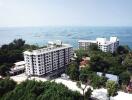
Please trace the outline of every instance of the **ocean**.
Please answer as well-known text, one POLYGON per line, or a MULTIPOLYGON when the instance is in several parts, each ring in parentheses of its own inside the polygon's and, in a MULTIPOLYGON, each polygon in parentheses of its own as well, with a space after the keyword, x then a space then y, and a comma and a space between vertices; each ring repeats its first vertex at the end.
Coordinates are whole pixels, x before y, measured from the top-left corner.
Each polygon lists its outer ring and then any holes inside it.
POLYGON ((47 44, 48 41, 61 40, 66 43, 72 44, 74 48, 77 48, 78 46, 78 40, 81 39, 96 39, 96 37, 105 37, 109 39, 110 36, 116 36, 118 37, 120 41, 120 45, 128 45, 131 49, 132 47, 132 27, 80 27, 76 26, 78 27, 13 27, 8 28, 4 27, 5 28, 0 28, 0 45, 8 43, 14 40, 15 39, 21 38, 25 40, 26 42, 26 43, 38 45, 42 46, 47 44))

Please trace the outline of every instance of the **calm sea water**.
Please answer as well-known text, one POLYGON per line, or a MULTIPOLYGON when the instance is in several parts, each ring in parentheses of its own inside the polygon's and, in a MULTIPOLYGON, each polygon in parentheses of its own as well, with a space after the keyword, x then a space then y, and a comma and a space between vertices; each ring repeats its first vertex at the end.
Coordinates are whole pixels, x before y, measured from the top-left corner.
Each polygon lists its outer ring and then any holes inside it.
POLYGON ((76 42, 80 39, 96 39, 96 37, 104 37, 109 38, 111 36, 117 36, 120 40, 120 44, 125 45, 129 45, 132 49, 132 27, 22 27, 20 28, 0 28, 0 45, 11 42, 12 40, 16 39, 21 38, 27 41, 25 42, 27 43, 41 45, 41 46, 46 44, 48 40, 49 41, 56 40, 61 40, 72 45, 76 48, 77 48, 78 42, 76 42))

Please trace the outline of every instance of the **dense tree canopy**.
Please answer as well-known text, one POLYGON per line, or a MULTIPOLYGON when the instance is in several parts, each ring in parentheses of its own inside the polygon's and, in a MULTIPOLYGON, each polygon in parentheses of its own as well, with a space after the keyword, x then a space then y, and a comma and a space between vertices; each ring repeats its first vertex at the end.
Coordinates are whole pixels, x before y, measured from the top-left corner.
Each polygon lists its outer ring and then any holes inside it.
POLYGON ((38 48, 37 46, 25 44, 25 41, 21 39, 17 39, 17 41, 15 38, 15 40, 7 45, 6 43, 6 45, 2 45, 0 49, 0 64, 7 63, 14 63, 16 61, 23 60, 23 51, 28 49, 31 48, 35 48, 33 49, 38 48))
POLYGON ((107 78, 102 76, 102 77, 99 76, 95 74, 95 76, 94 74, 91 80, 91 84, 93 87, 94 88, 98 88, 105 87, 105 84, 107 80, 107 78))
POLYGON ((72 80, 78 80, 79 78, 79 65, 75 62, 71 62, 68 66, 66 70, 66 72, 70 77, 72 80))
MULTIPOLYGON (((100 79, 102 81, 106 81, 106 79, 101 77, 101 78, 97 76, 94 74, 93 73, 99 72, 103 72, 104 74, 107 73, 116 75, 120 75, 120 82, 122 82, 126 84, 127 84, 128 80, 129 80, 130 74, 128 76, 127 71, 128 71, 132 72, 132 53, 129 47, 125 46, 119 46, 116 51, 115 53, 106 52, 106 53, 101 51, 96 48, 96 46, 91 46, 88 51, 87 49, 85 52, 87 51, 87 52, 90 57, 89 67, 86 67, 80 70, 80 72, 79 79, 83 82, 85 83, 90 80, 91 84, 96 88, 98 84, 99 88, 101 86, 100 84, 102 84, 104 86, 106 85, 101 83, 100 83, 100 79), (92 77, 93 79, 93 80, 89 78, 92 77), (123 75, 125 74, 126 76, 123 75), (91 51, 90 49, 91 47, 91 51)), ((84 55, 82 50, 78 50, 76 51, 79 56, 80 57, 83 57, 84 55)), ((80 59, 82 58, 80 58, 78 58, 80 59)))
POLYGON ((85 67, 81 69, 80 72, 79 80, 83 82, 84 83, 90 82, 90 80, 92 80, 93 75, 97 74, 96 73, 90 70, 89 67, 85 67))
POLYGON ((82 59, 82 57, 88 56, 89 52, 88 54, 88 50, 80 49, 78 50, 75 51, 75 52, 77 56, 77 61, 79 61, 79 63, 82 59))
POLYGON ((105 87, 105 83, 107 80, 107 78, 103 76, 102 77, 98 76, 95 72, 92 71, 88 68, 86 67, 80 70, 80 76, 79 77, 80 81, 84 83, 85 84, 90 84, 94 87, 92 88, 96 88, 105 87))
POLYGON ((97 56, 99 55, 91 57, 90 65, 92 70, 98 72, 104 72, 108 70, 110 65, 108 61, 104 60, 105 59, 101 56, 97 56))
POLYGON ((5 94, 1 97, 0 96, 0 100, 81 100, 82 97, 81 96, 78 92, 74 92, 70 90, 62 84, 58 84, 54 82, 48 82, 50 81, 44 82, 37 82, 33 80, 34 81, 28 81, 28 80, 18 85, 11 91, 5 94))
POLYGON ((126 57, 124 60, 124 65, 128 68, 132 68, 132 52, 130 52, 126 57))
POLYGON ((25 41, 21 39, 15 39, 14 41, 8 44, 2 45, 0 48, 0 75, 1 75, 5 76, 8 72, 10 68, 13 64, 14 63, 18 61, 24 60, 23 59, 23 52, 24 50, 33 49, 39 48, 38 46, 25 44, 25 41))
POLYGON ((1 76, 5 76, 8 75, 8 72, 10 69, 11 64, 4 64, 0 66, 0 74, 1 76))
POLYGON ((130 81, 130 73, 128 72, 123 72, 119 75, 120 81, 122 84, 126 84, 127 85, 130 81))
POLYGON ((129 53, 130 48, 127 46, 119 46, 116 51, 116 53, 120 55, 129 53))
POLYGON ((0 79, 0 97, 14 89, 16 85, 16 83, 12 80, 8 78, 4 79, 0 79))
MULTIPOLYGON (((90 58, 91 58, 90 62, 90 66, 92 70, 98 72, 98 71, 101 72, 109 73, 113 74, 118 75, 123 72, 127 70, 126 66, 124 65, 126 64, 123 64, 125 58, 126 60, 126 58, 128 54, 124 55, 116 55, 109 53, 107 53, 95 51, 90 54, 91 55, 90 58)), ((130 61, 130 58, 129 59, 130 61)))
POLYGON ((98 45, 97 44, 93 44, 89 46, 89 51, 101 51, 98 49, 98 45))

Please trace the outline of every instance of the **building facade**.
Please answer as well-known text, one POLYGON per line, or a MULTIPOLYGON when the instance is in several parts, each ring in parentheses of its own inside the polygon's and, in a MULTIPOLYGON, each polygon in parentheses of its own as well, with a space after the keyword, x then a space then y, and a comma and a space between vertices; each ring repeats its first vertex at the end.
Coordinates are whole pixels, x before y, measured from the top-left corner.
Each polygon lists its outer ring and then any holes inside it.
POLYGON ((25 61, 20 61, 13 64, 15 65, 11 67, 10 72, 9 70, 10 75, 16 75, 22 73, 24 73, 25 69, 25 61))
POLYGON ((52 73, 56 72, 54 71, 64 70, 67 65, 68 65, 70 61, 73 56, 73 50, 72 46, 71 46, 67 44, 58 44, 60 45, 53 43, 49 42, 51 43, 48 46, 48 47, 41 49, 30 51, 25 51, 24 53, 24 57, 26 64, 26 74, 29 75, 33 75, 40 76, 52 73))
POLYGON ((78 42, 79 48, 81 48, 85 50, 89 49, 89 46, 97 43, 95 42, 97 41, 91 40, 79 40, 78 42))
POLYGON ((90 45, 95 44, 97 44, 99 49, 103 51, 104 52, 109 52, 113 53, 117 48, 119 45, 119 39, 116 37, 110 37, 110 40, 108 40, 105 38, 96 38, 96 40, 80 40, 78 41, 79 47, 80 48, 87 50, 88 49, 90 45))

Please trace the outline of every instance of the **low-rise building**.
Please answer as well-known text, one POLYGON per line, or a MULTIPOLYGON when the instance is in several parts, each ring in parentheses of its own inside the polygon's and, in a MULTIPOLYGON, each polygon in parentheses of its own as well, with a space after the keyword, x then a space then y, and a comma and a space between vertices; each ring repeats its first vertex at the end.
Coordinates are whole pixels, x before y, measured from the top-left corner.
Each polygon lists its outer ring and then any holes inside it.
POLYGON ((109 52, 113 53, 117 48, 119 45, 119 39, 116 37, 110 37, 110 40, 108 40, 105 38, 96 38, 96 40, 80 40, 78 41, 79 47, 80 48, 85 49, 83 50, 87 50, 88 49, 90 45, 95 44, 97 44, 99 49, 103 51, 104 52, 109 52))
POLYGON ((21 61, 14 63, 14 67, 13 65, 9 72, 11 75, 14 75, 25 72, 25 61, 21 61))
POLYGON ((82 49, 86 50, 89 49, 89 46, 97 43, 95 40, 79 40, 78 43, 79 48, 82 49))
POLYGON ((73 50, 72 46, 68 44, 64 44, 60 41, 56 41, 58 42, 49 42, 47 47, 45 48, 40 49, 31 51, 25 51, 24 53, 24 57, 26 64, 26 74, 28 75, 43 76, 47 75, 56 74, 60 72, 65 70, 65 67, 69 64, 71 59, 73 56, 73 50))
MULTIPOLYGON (((115 81, 117 84, 119 81, 119 77, 117 75, 109 74, 105 74, 105 77, 109 79, 107 80, 115 81)), ((99 76, 103 76, 103 73, 101 72, 97 72, 98 77, 99 76)))

